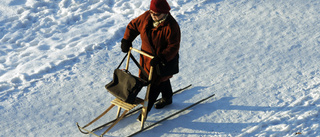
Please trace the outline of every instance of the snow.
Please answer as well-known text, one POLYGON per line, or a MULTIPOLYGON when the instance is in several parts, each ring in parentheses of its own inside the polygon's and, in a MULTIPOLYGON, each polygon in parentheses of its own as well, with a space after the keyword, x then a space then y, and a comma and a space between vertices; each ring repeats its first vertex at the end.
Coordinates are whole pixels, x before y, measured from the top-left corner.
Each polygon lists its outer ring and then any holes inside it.
MULTIPOLYGON (((171 7, 171 12, 180 25, 182 33, 180 56, 180 73, 174 76, 171 80, 174 91, 191 83, 193 87, 174 97, 173 104, 161 110, 152 109, 146 122, 149 125, 212 94, 217 94, 214 98, 196 106, 181 114, 170 119, 151 129, 136 136, 168 136, 172 137, 195 136, 320 136, 320 63, 320 17, 320 1, 314 0, 228 0, 168 0, 171 7)), ((0 119, 1 137, 14 136, 76 136, 90 136, 81 134, 78 130, 75 123, 84 125, 108 108, 114 97, 105 90, 104 85, 111 81, 113 71, 125 54, 121 52, 120 43, 127 24, 133 19, 149 9, 150 1, 138 0, 6 0, 0 2, 0 119)), ((125 136, 139 130, 141 124, 136 121, 137 114, 122 120, 109 132, 104 136, 125 136)), ((115 118, 116 110, 115 108, 92 127, 102 124, 115 118)), ((139 48, 141 42, 138 37, 133 43, 135 48, 139 48)), ((137 68, 131 67, 132 72, 136 74, 137 68)), ((138 95, 144 97, 144 90, 138 95)))

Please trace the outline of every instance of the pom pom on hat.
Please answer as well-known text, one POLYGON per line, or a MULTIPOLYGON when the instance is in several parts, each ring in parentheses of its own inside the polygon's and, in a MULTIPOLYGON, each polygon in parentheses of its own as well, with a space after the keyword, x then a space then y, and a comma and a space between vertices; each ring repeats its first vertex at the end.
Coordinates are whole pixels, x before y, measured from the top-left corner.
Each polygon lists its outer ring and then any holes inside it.
POLYGON ((169 5, 166 0, 151 0, 150 9, 151 10, 158 13, 167 13, 165 14, 169 13, 170 9, 171 9, 169 5))

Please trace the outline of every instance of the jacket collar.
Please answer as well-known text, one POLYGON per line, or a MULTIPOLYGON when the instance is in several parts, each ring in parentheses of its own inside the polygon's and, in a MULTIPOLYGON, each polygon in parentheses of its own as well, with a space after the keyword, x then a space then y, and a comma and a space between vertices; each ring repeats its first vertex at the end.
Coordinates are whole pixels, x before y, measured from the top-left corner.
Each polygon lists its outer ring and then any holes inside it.
MULTIPOLYGON (((170 21, 172 19, 172 15, 169 13, 168 13, 166 18, 165 21, 162 22, 156 27, 152 29, 158 29, 162 27, 167 25, 170 21)), ((149 16, 148 14, 148 19, 150 20, 148 24, 149 25, 153 26, 153 21, 150 13, 148 11, 149 16)))

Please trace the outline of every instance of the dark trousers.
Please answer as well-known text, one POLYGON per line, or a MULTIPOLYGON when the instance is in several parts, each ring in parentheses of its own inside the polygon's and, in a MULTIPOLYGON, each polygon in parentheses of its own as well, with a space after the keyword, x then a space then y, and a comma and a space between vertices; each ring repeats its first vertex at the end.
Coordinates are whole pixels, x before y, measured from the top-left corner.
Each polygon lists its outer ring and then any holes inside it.
POLYGON ((151 86, 149 94, 149 99, 147 112, 149 112, 153 106, 158 97, 160 93, 162 94, 162 98, 165 100, 172 99, 173 93, 170 81, 170 79, 166 80, 168 81, 161 82, 161 83, 157 85, 158 84, 151 84, 151 86))

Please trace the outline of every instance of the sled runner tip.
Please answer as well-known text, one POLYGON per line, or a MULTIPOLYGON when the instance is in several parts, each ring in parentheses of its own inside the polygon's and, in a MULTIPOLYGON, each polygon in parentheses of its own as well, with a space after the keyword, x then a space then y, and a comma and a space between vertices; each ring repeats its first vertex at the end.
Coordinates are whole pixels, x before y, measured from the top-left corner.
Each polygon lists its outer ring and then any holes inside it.
POLYGON ((102 137, 102 135, 100 136, 94 133, 93 132, 86 129, 80 126, 79 127, 78 121, 76 124, 81 133, 86 134, 91 134, 98 137, 102 137), (84 131, 83 132, 83 130, 84 130, 84 131), (85 131, 87 132, 84 132, 85 131))
POLYGON ((84 129, 83 128, 79 126, 78 122, 76 122, 76 124, 80 132, 84 134, 89 134, 89 132, 85 132, 83 131, 84 129))

